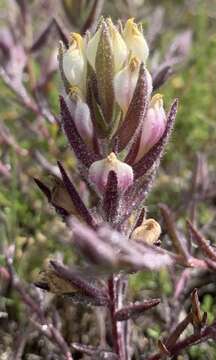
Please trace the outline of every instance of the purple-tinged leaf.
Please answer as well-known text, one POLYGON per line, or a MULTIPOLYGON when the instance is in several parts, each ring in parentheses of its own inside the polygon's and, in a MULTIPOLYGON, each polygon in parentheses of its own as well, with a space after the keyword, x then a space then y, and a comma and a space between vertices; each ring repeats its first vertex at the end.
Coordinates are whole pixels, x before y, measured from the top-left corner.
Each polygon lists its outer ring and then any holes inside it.
POLYGON ((59 19, 54 18, 53 20, 54 24, 55 25, 60 38, 66 47, 68 46, 68 39, 67 32, 62 23, 60 23, 59 19))
POLYGON ((144 206, 141 211, 140 213, 139 211, 139 214, 134 226, 133 227, 131 233, 138 227, 142 225, 144 219, 146 214, 146 209, 144 206))
POLYGON ((152 49, 155 47, 155 43, 157 39, 161 34, 164 23, 165 14, 165 10, 164 6, 160 5, 156 5, 158 6, 155 6, 153 12, 152 11, 149 20, 149 25, 147 31, 146 37, 149 48, 152 49))
POLYGON ((158 270, 163 267, 172 265, 175 260, 175 255, 163 249, 154 246, 150 246, 143 243, 139 243, 131 240, 130 243, 130 248, 128 254, 124 255, 124 254, 120 256, 119 263, 120 261, 120 266, 124 267, 128 267, 130 269, 134 269, 135 271, 144 270, 142 269, 158 270))
POLYGON ((23 30, 23 32, 26 32, 28 25, 29 10, 28 6, 28 2, 25 0, 16 0, 16 2, 20 9, 20 14, 22 18, 22 23, 18 25, 22 26, 23 30))
POLYGON ((61 95, 60 100, 62 123, 65 133, 74 152, 76 156, 86 167, 90 167, 92 163, 98 160, 99 160, 99 156, 94 153, 90 150, 82 139, 77 130, 72 116, 63 97, 61 95))
POLYGON ((165 61, 169 62, 172 64, 177 64, 183 62, 188 56, 190 52, 192 41, 192 31, 190 30, 186 30, 176 36, 169 49, 168 50, 167 48, 165 61))
POLYGON ((119 151, 123 150, 128 144, 131 140, 144 119, 147 107, 148 101, 148 93, 146 75, 145 70, 143 62, 140 66, 139 75, 133 97, 130 104, 124 120, 121 126, 118 130, 114 137, 119 136, 119 151))
POLYGON ((138 153, 140 142, 142 131, 142 129, 141 128, 138 135, 137 133, 137 136, 135 140, 132 144, 126 157, 124 161, 130 165, 132 165, 134 162, 138 153))
POLYGON ((117 260, 117 255, 114 250, 112 244, 107 243, 100 238, 96 232, 89 227, 82 224, 74 219, 72 219, 69 224, 73 232, 71 243, 76 246, 77 249, 92 263, 96 265, 101 265, 104 267, 108 266, 113 270, 116 264, 117 260))
POLYGON ((71 345, 73 349, 80 352, 85 354, 86 355, 90 356, 95 354, 97 352, 97 348, 93 347, 93 346, 77 343, 72 343, 71 345))
POLYGON ((97 84, 95 84, 96 79, 94 78, 95 74, 92 75, 92 77, 90 73, 91 80, 88 80, 87 99, 87 100, 91 115, 91 117, 97 137, 106 138, 109 130, 109 128, 107 124, 101 109, 96 99, 97 97, 97 84))
POLYGON ((189 219, 187 222, 190 231, 192 235, 193 240, 196 241, 197 244, 202 251, 204 255, 205 255, 209 258, 214 261, 216 261, 216 251, 209 245, 207 240, 205 238, 193 225, 190 221, 189 219))
POLYGON ((95 226, 95 223, 92 217, 82 200, 75 188, 69 177, 63 167, 59 161, 58 164, 62 177, 63 182, 66 188, 77 211, 83 219, 89 225, 93 227, 95 226))
POLYGON ((167 143, 172 130, 176 115, 177 111, 178 102, 177 98, 173 103, 170 110, 169 114, 167 116, 167 125, 163 135, 159 141, 152 147, 148 153, 135 164, 133 166, 134 174, 135 178, 137 178, 143 176, 153 165, 156 161, 160 159, 163 153, 165 146, 167 143))
POLYGON ((186 328, 192 321, 192 313, 189 313, 176 327, 173 331, 169 336, 165 342, 166 347, 169 349, 173 346, 186 328))
POLYGON ((57 205, 56 204, 53 200, 52 197, 52 193, 48 187, 38 179, 34 178, 35 183, 36 183, 40 190, 44 193, 48 200, 52 205, 55 209, 58 214, 62 216, 63 219, 67 217, 69 214, 67 210, 57 205))
POLYGON ((35 178, 34 179, 35 183, 36 183, 40 190, 44 193, 47 198, 49 202, 51 202, 51 198, 52 198, 50 189, 42 182, 39 179, 35 178))
POLYGON ((118 181, 116 173, 114 171, 110 171, 108 175, 108 177, 105 194, 104 195, 103 204, 103 208, 106 216, 106 220, 110 222, 114 222, 117 215, 118 197, 118 181))
POLYGON ((30 49, 31 52, 37 51, 38 50, 43 46, 45 45, 51 32, 55 27, 60 37, 60 38, 67 47, 68 43, 68 39, 64 31, 57 20, 54 18, 50 20, 50 22, 45 27, 40 34, 37 39, 33 44, 30 49))
POLYGON ((72 343, 71 345, 73 349, 82 353, 88 356, 91 356, 91 359, 94 360, 118 360, 118 356, 114 353, 108 350, 105 350, 88 345, 81 344, 77 343, 72 343))
POLYGON ((121 208, 122 212, 121 216, 123 223, 129 217, 134 210, 140 210, 140 205, 142 205, 145 199, 146 199, 151 188, 155 177, 155 170, 152 171, 147 174, 149 175, 147 175, 142 178, 136 179, 136 180, 131 188, 125 193, 121 208))
POLYGON ((167 232, 169 235, 172 242, 173 246, 178 254, 182 256, 182 257, 185 261, 187 263, 189 256, 188 250, 186 246, 186 242, 182 234, 179 233, 176 227, 173 214, 166 204, 160 204, 159 207, 165 223, 167 232))
POLYGON ((202 321, 203 317, 202 316, 200 304, 198 296, 198 292, 196 288, 192 291, 191 297, 192 307, 192 320, 195 331, 201 327, 202 325, 202 321))
POLYGON ((95 64, 97 80, 98 94, 102 111, 105 119, 107 123, 111 123, 112 119, 113 112, 114 106, 114 90, 113 86, 114 64, 114 57, 112 52, 111 39, 109 31, 107 26, 105 22, 103 22, 100 39, 98 44, 95 61, 95 64))
MULTIPOLYGON (((198 333, 194 334, 191 335, 182 340, 178 341, 170 350, 170 356, 175 357, 181 352, 187 348, 193 345, 197 345, 197 344, 202 342, 206 342, 207 339, 213 339, 215 342, 216 334, 216 325, 214 321, 213 324, 209 326, 208 326, 198 333)), ((159 352, 155 354, 145 359, 147 360, 161 360, 161 356, 162 356, 161 352, 159 352)))
POLYGON ((161 87, 172 73, 172 69, 170 65, 165 63, 166 64, 162 65, 154 75, 153 78, 153 91, 154 91, 161 87))
POLYGON ((160 303, 160 299, 150 299, 152 300, 147 300, 142 303, 137 303, 126 306, 121 309, 117 311, 116 310, 115 317, 116 321, 124 321, 129 319, 132 318, 140 316, 146 311, 156 306, 160 303))
POLYGON ((56 272, 58 276, 68 281, 76 288, 80 290, 80 292, 87 296, 96 300, 98 300, 98 302, 101 306, 106 305, 109 303, 109 299, 108 295, 104 289, 100 288, 100 289, 95 286, 94 286, 85 280, 81 277, 74 271, 63 265, 62 265, 58 262, 54 261, 50 261, 50 263, 56 272))
POLYGON ((63 66, 63 59, 64 53, 66 50, 66 49, 62 41, 60 41, 59 44, 58 52, 58 56, 57 58, 59 66, 59 70, 66 94, 69 94, 70 92, 70 88, 71 86, 64 73, 63 66))
POLYGON ((170 353, 165 344, 159 339, 158 342, 158 347, 162 355, 164 355, 170 357, 171 354, 170 353))
POLYGON ((42 31, 31 47, 30 50, 32 52, 39 50, 42 46, 44 46, 48 39, 48 37, 53 26, 53 19, 49 21, 49 22, 42 31))

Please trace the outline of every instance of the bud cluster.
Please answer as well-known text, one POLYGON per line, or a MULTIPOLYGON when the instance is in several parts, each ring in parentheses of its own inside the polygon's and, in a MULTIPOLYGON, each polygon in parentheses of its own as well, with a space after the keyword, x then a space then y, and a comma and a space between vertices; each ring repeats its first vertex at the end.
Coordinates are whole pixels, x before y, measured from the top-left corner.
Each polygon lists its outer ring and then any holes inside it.
MULTIPOLYGON (((152 77, 146 66, 149 53, 148 45, 143 34, 142 27, 136 24, 133 19, 128 19, 124 25, 120 23, 116 27, 110 18, 104 19, 102 18, 94 34, 87 33, 84 37, 77 33, 70 34, 69 46, 67 49, 60 43, 59 62, 66 95, 63 106, 68 109, 62 109, 63 127, 68 138, 79 160, 88 167, 89 176, 88 180, 102 196, 105 191, 109 172, 114 171, 117 177, 117 187, 119 192, 123 193, 131 187, 136 177, 134 170, 142 165, 143 159, 165 134, 167 126, 167 117, 163 105, 162 95, 158 94, 152 95, 152 77), (76 141, 71 138, 77 135, 87 146, 82 154, 78 153, 76 141), (67 120, 69 115, 73 120, 67 120), (83 158, 89 156, 89 161, 83 158), (66 120, 64 116, 68 112, 66 120), (73 125, 68 124, 73 121, 73 125)), ((156 157, 150 167, 154 165, 156 157)), ((161 149, 157 156, 160 157, 161 149)))
POLYGON ((50 202, 62 216, 74 215, 81 221, 94 228, 106 222, 129 236, 133 245, 140 240, 151 245, 158 245, 160 233, 160 226, 152 219, 145 220, 141 215, 145 198, 149 191, 157 167, 173 126, 177 109, 177 101, 175 101, 167 115, 164 109, 162 95, 153 93, 152 77, 146 66, 149 50, 141 26, 136 24, 133 19, 129 19, 123 25, 120 21, 116 27, 110 18, 101 18, 95 33, 91 34, 87 32, 84 37, 77 33, 71 33, 67 49, 61 42, 59 49, 59 65, 64 87, 64 94, 60 97, 61 115, 61 124, 75 155, 84 180, 90 192, 90 199, 93 199, 94 207, 89 203, 87 207, 83 201, 84 197, 79 193, 62 165, 58 164, 62 179, 55 180, 55 186, 51 189, 37 179, 36 183, 45 194, 50 202))

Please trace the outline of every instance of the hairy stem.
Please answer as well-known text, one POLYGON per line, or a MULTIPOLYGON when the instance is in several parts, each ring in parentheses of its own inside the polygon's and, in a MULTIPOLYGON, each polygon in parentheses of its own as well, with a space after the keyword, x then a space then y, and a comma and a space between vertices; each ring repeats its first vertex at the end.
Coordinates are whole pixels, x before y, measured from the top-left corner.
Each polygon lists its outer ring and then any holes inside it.
POLYGON ((127 321, 116 321, 115 314, 117 310, 121 309, 123 305, 123 300, 126 286, 126 281, 122 277, 122 275, 113 275, 108 281, 108 286, 111 305, 110 304, 110 309, 112 328, 113 346, 119 360, 128 360, 127 348, 126 344, 127 336, 127 321))

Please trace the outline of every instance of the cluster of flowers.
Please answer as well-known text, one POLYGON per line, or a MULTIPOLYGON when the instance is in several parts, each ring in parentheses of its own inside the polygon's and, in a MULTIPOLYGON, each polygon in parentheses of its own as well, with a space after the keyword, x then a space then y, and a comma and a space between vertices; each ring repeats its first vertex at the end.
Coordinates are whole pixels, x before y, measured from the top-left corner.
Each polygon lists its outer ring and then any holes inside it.
MULTIPOLYGON (((72 115, 77 129, 81 137, 88 143, 90 147, 94 147, 95 129, 99 130, 99 137, 105 138, 113 145, 113 139, 118 138, 117 150, 122 152, 134 135, 137 143, 133 140, 134 147, 132 164, 137 163, 158 141, 165 131, 167 118, 164 110, 162 96, 156 93, 150 100, 152 89, 152 78, 145 65, 149 54, 149 50, 141 28, 130 18, 123 27, 119 22, 118 28, 113 24, 111 19, 102 19, 93 37, 88 34, 83 38, 80 34, 71 33, 69 48, 64 50, 62 56, 62 70, 64 78, 68 82, 67 86, 70 98, 74 100, 75 104, 72 115), (133 107, 146 120, 136 126, 139 121, 135 118, 137 114, 132 114, 133 107), (142 85, 143 99, 139 99, 138 91, 142 85), (100 116, 100 125, 96 124, 97 120, 95 118, 100 116), (133 127, 132 134, 127 127, 133 127), (135 124, 129 124, 129 118, 135 124), (94 97, 92 102, 92 92, 94 97), (99 112, 98 116, 95 110, 99 112)), ((102 155, 104 159, 94 162, 89 169, 89 178, 95 185, 98 191, 103 192, 106 187, 109 171, 113 170, 117 173, 119 190, 125 191, 134 181, 132 166, 117 159, 115 152, 107 153, 111 146, 107 146, 102 155)))
MULTIPOLYGON (((154 219, 145 219, 144 202, 154 178, 157 167, 173 126, 177 110, 177 101, 174 101, 167 115, 164 110, 162 97, 159 93, 152 95, 154 85, 150 74, 146 67, 149 50, 141 28, 131 19, 127 20, 124 26, 119 22, 118 26, 114 25, 111 20, 102 18, 99 23, 96 32, 92 35, 87 32, 84 37, 76 33, 71 33, 68 48, 60 42, 59 55, 59 67, 64 86, 63 94, 60 98, 61 114, 61 124, 76 157, 82 176, 90 191, 93 202, 86 206, 60 162, 59 167, 62 178, 56 179, 54 188, 50 189, 38 180, 36 182, 52 204, 63 216, 74 215, 82 222, 83 226, 87 225, 97 231, 98 227, 109 223, 113 230, 117 230, 121 238, 121 233, 132 241, 141 240, 145 243, 157 245, 161 231, 160 226, 154 219)), ((134 264, 134 253, 132 257, 130 246, 128 258, 133 259, 129 261, 134 264)), ((117 267, 125 261, 121 259, 116 259, 117 267)), ((84 241, 88 241, 92 237, 86 236, 84 241)))

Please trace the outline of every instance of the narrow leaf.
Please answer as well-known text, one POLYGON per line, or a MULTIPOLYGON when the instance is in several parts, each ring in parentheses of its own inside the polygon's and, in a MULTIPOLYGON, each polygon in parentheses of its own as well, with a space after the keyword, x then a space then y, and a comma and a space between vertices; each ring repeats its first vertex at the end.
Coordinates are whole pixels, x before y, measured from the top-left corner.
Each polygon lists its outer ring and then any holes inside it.
POLYGON ((39 50, 41 47, 45 45, 51 32, 56 28, 60 38, 67 47, 68 43, 68 40, 66 35, 59 23, 57 19, 53 18, 52 18, 49 23, 45 27, 39 35, 31 47, 30 50, 32 52, 39 50))
POLYGON ((96 58, 95 63, 97 79, 99 97, 103 114, 107 122, 110 123, 112 119, 113 110, 114 104, 114 90, 113 85, 114 65, 114 61, 111 46, 111 41, 107 27, 104 21, 102 28, 101 34, 97 50, 96 58))
POLYGON ((70 282, 75 287, 80 290, 83 294, 88 296, 99 300, 102 306, 109 303, 109 299, 107 294, 105 290, 100 288, 100 289, 92 285, 88 282, 82 278, 74 271, 56 261, 50 261, 50 263, 60 278, 61 277, 70 282))
POLYGON ((145 301, 142 303, 137 303, 126 306, 119 310, 115 313, 115 319, 118 321, 124 321, 129 319, 133 317, 137 317, 140 316, 146 311, 156 306, 160 303, 160 299, 153 299, 145 301))
POLYGON ((177 253, 181 255, 186 262, 186 264, 189 258, 189 254, 184 242, 184 240, 177 230, 171 210, 164 204, 160 204, 159 207, 165 223, 167 231, 171 239, 173 245, 177 253))
POLYGON ((121 126, 115 135, 119 137, 119 151, 123 150, 128 144, 144 119, 147 106, 148 95, 147 94, 147 84, 145 70, 143 62, 140 67, 139 75, 135 91, 124 120, 121 126))
POLYGON ((100 105, 97 103, 95 93, 93 90, 93 86, 89 85, 88 102, 91 114, 91 118, 98 137, 104 138, 108 136, 107 135, 109 130, 108 124, 107 124, 101 109, 100 105))
POLYGON ((70 226, 73 232, 73 237, 72 235, 71 243, 76 246, 77 249, 93 264, 109 268, 113 271, 114 267, 116 266, 117 260, 117 255, 113 248, 112 244, 104 241, 100 238, 96 232, 89 227, 79 222, 75 219, 70 220, 70 226))
POLYGON ((115 172, 114 171, 110 171, 108 175, 108 177, 106 189, 103 201, 103 209, 104 209, 107 221, 112 222, 114 222, 117 214, 118 198, 118 189, 117 191, 118 181, 117 176, 115 172))
POLYGON ((104 3, 104 0, 94 0, 94 3, 89 14, 82 27, 81 33, 84 34, 85 34, 88 29, 90 31, 95 25, 102 11, 104 3))
POLYGON ((126 157, 124 161, 130 165, 132 165, 134 162, 138 153, 140 142, 142 131, 142 129, 141 128, 138 135, 137 133, 137 136, 135 140, 132 144, 126 157))
POLYGON ((202 315, 201 311, 200 304, 198 296, 198 292, 196 288, 195 288, 192 293, 191 297, 192 305, 192 316, 193 324, 194 326, 199 328, 202 324, 202 315))
POLYGON ((70 84, 66 78, 63 69, 63 57, 65 50, 64 44, 61 40, 59 43, 58 53, 58 57, 59 69, 61 77, 64 87, 66 93, 69 94, 70 90, 70 84))
POLYGON ((95 223, 92 217, 75 188, 66 172, 60 162, 58 162, 58 164, 62 177, 63 182, 68 192, 75 207, 80 215, 88 225, 93 226, 95 226, 95 223))
POLYGON ((48 37, 53 26, 53 19, 49 21, 49 22, 42 31, 31 47, 30 50, 32 52, 39 50, 42 46, 44 46, 48 39, 48 37))
POLYGON ((35 178, 34 179, 35 182, 39 188, 46 196, 49 202, 51 201, 51 197, 52 198, 50 189, 42 182, 39 179, 35 178))
POLYGON ((69 215, 68 211, 65 209, 55 204, 57 203, 53 202, 52 195, 52 193, 48 187, 38 179, 34 178, 35 183, 36 183, 39 188, 46 196, 50 204, 51 203, 55 209, 57 213, 63 217, 63 219, 69 215))
POLYGON ((165 82, 171 74, 172 72, 171 66, 166 64, 162 66, 161 66, 157 72, 154 76, 153 79, 153 91, 154 91, 161 87, 165 82))
POLYGON ((192 315, 190 312, 176 327, 172 333, 169 336, 165 342, 165 344, 168 349, 172 348, 172 345, 173 347, 180 336, 186 328, 192 321, 192 315))
POLYGON ((190 221, 189 219, 187 222, 190 231, 193 237, 193 240, 197 243, 199 247, 207 257, 214 261, 216 261, 216 253, 214 249, 209 245, 207 239, 205 239, 203 235, 196 229, 190 221))

